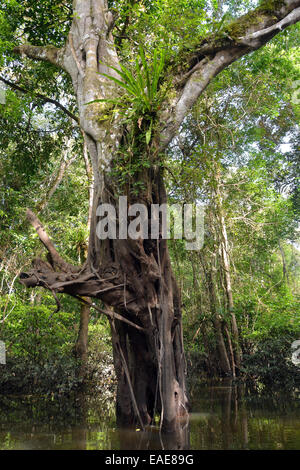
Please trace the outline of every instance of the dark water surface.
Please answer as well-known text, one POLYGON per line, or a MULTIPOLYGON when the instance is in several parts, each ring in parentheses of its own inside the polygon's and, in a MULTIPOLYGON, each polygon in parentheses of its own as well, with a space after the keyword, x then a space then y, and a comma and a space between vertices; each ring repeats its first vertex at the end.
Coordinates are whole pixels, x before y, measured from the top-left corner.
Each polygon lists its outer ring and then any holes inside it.
MULTIPOLYGON (((121 430, 116 428, 114 410, 100 399, 79 397, 60 400, 52 398, 0 396, 0 449, 51 449, 55 450, 78 449, 88 450, 149 449, 174 448, 154 427, 147 432, 121 430)), ((189 424, 189 448, 193 450, 220 449, 282 449, 300 450, 300 405, 299 394, 280 394, 270 391, 268 395, 260 396, 250 393, 243 387, 233 386, 229 383, 195 385, 191 390, 192 411, 189 424)))

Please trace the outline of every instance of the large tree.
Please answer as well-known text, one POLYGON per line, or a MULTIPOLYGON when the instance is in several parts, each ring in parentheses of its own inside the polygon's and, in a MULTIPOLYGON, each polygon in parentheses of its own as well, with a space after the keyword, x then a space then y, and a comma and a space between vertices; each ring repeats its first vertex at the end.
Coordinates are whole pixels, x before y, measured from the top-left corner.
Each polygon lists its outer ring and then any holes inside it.
MULTIPOLYGON (((263 46, 277 34, 300 19, 300 0, 264 0, 255 8, 239 17, 222 16, 222 2, 166 2, 144 1, 108 2, 104 0, 75 0, 71 2, 46 2, 41 6, 29 1, 19 2, 25 9, 24 18, 14 25, 19 37, 21 29, 32 44, 20 42, 12 52, 27 60, 47 62, 62 70, 70 77, 77 102, 79 121, 92 164, 94 181, 94 200, 87 262, 81 267, 72 266, 61 257, 36 216, 29 209, 28 217, 48 251, 48 261, 34 259, 32 271, 21 274, 21 282, 27 287, 43 286, 54 294, 65 293, 80 298, 84 303, 84 297, 101 299, 106 306, 102 311, 110 318, 116 372, 118 381, 117 410, 119 422, 125 424, 138 423, 142 428, 153 421, 155 412, 160 412, 162 429, 174 432, 189 412, 185 376, 185 364, 182 334, 180 294, 172 270, 166 240, 98 239, 96 232, 98 218, 95 212, 101 203, 109 203, 117 207, 119 194, 128 196, 128 205, 138 202, 150 205, 167 203, 167 195, 164 184, 164 152, 176 134, 187 114, 209 84, 221 71, 243 56, 263 46), (185 22, 185 32, 175 18, 166 20, 172 10, 184 14, 178 18, 185 22), (149 27, 149 18, 165 21, 161 28, 149 27), (51 22, 51 16, 58 13, 63 21, 51 22), (209 33, 210 19, 214 16, 214 25, 209 33), (126 59, 133 61, 131 66, 125 63, 126 59), (148 14, 142 21, 143 10, 148 14), (173 39, 181 35, 181 42, 173 39), (47 15, 50 21, 43 21, 47 15)), ((12 8, 15 2, 7 1, 6 10, 13 16, 12 8)), ((21 67, 17 59, 13 65, 21 67)))

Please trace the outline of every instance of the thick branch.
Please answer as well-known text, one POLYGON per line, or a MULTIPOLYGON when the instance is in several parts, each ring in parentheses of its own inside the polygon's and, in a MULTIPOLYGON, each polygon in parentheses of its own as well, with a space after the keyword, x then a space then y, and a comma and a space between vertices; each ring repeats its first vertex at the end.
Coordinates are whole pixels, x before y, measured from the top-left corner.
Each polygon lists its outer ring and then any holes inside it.
POLYGON ((31 59, 38 60, 47 61, 59 67, 63 67, 63 59, 64 51, 63 49, 59 49, 53 46, 35 46, 27 44, 23 44, 14 48, 13 52, 17 54, 24 55, 31 59))
POLYGON ((300 4, 300 0, 287 0, 283 1, 271 0, 263 0, 257 8, 226 25, 223 30, 223 33, 211 36, 202 41, 191 53, 191 60, 198 59, 208 55, 217 53, 219 51, 238 45, 242 46, 247 45, 252 49, 256 49, 260 47, 270 40, 273 36, 289 26, 298 22, 300 18, 300 14, 299 10, 300 4), (264 38, 265 42, 256 43, 252 41, 258 38, 264 38))
POLYGON ((255 43, 260 48, 260 44, 255 41, 264 38, 268 38, 281 31, 290 25, 294 24, 300 20, 300 7, 294 10, 284 18, 280 21, 269 27, 255 32, 247 35, 247 36, 239 38, 240 42, 244 44, 249 44, 253 47, 255 43))
POLYGON ((177 95, 172 103, 168 103, 166 111, 161 117, 162 126, 161 139, 161 149, 165 148, 175 135, 185 116, 209 84, 221 71, 244 55, 263 46, 277 34, 284 29, 300 20, 300 0, 287 0, 280 2, 273 0, 264 0, 258 8, 229 24, 224 30, 224 35, 217 38, 213 36, 203 41, 185 58, 185 62, 189 64, 187 70, 182 70, 180 75, 176 77, 174 83, 177 88, 177 95), (170 115, 170 105, 173 110, 170 115))
POLYGON ((95 304, 91 302, 87 301, 81 297, 77 296, 73 296, 81 302, 88 306, 93 308, 100 313, 105 315, 112 320, 116 319, 125 323, 140 331, 145 331, 145 329, 139 325, 136 325, 138 324, 132 322, 126 318, 122 316, 116 312, 105 310, 100 308, 95 304))
POLYGON ((35 228, 40 239, 43 244, 48 251, 51 258, 51 263, 54 267, 56 266, 64 272, 78 272, 80 269, 66 262, 59 254, 55 248, 51 240, 47 234, 42 224, 35 214, 28 208, 26 214, 28 220, 34 228, 35 228))

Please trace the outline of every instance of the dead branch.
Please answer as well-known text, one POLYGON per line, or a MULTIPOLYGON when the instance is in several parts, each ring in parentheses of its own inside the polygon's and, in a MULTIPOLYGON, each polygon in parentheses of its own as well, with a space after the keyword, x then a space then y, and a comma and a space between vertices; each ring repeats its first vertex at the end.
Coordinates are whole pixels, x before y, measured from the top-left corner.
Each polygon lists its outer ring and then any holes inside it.
POLYGON ((112 312, 102 309, 93 303, 91 302, 86 301, 86 300, 79 296, 73 295, 73 297, 92 308, 93 308, 100 313, 106 315, 110 320, 116 319, 118 320, 126 323, 132 327, 140 331, 146 331, 144 328, 132 322, 119 314, 115 312, 112 312))
POLYGON ((36 215, 29 209, 27 209, 26 214, 28 220, 34 228, 35 228, 40 239, 43 244, 48 251, 51 259, 51 264, 53 267, 57 266, 64 272, 77 272, 81 269, 66 262, 59 254, 55 248, 51 240, 45 230, 42 224, 36 215))
POLYGON ((26 89, 11 81, 6 79, 5 78, 0 76, 0 81, 1 81, 13 89, 22 93, 26 94, 33 93, 35 97, 40 99, 44 101, 46 103, 50 103, 54 105, 60 109, 71 118, 78 124, 79 124, 79 118, 71 112, 64 106, 58 101, 52 98, 50 98, 45 95, 39 93, 35 93, 34 91, 26 89))

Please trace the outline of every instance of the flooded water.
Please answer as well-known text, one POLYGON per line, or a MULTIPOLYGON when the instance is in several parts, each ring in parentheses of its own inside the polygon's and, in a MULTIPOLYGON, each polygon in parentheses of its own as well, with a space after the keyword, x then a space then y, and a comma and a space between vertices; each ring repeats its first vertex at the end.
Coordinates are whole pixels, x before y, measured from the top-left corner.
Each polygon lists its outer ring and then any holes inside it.
MULTIPOLYGON (((154 427, 145 432, 124 430, 117 429, 113 407, 103 403, 100 399, 84 398, 57 400, 53 398, 0 396, 0 450, 23 449, 50 449, 57 450, 78 449, 87 450, 152 449, 172 449, 173 444, 165 440, 154 427)), ((186 448, 194 450, 237 449, 285 449, 300 450, 300 405, 299 394, 281 396, 271 392, 266 396, 251 394, 242 387, 221 383, 195 386, 191 389, 192 411, 190 415, 189 429, 187 429, 188 441, 186 448)))

